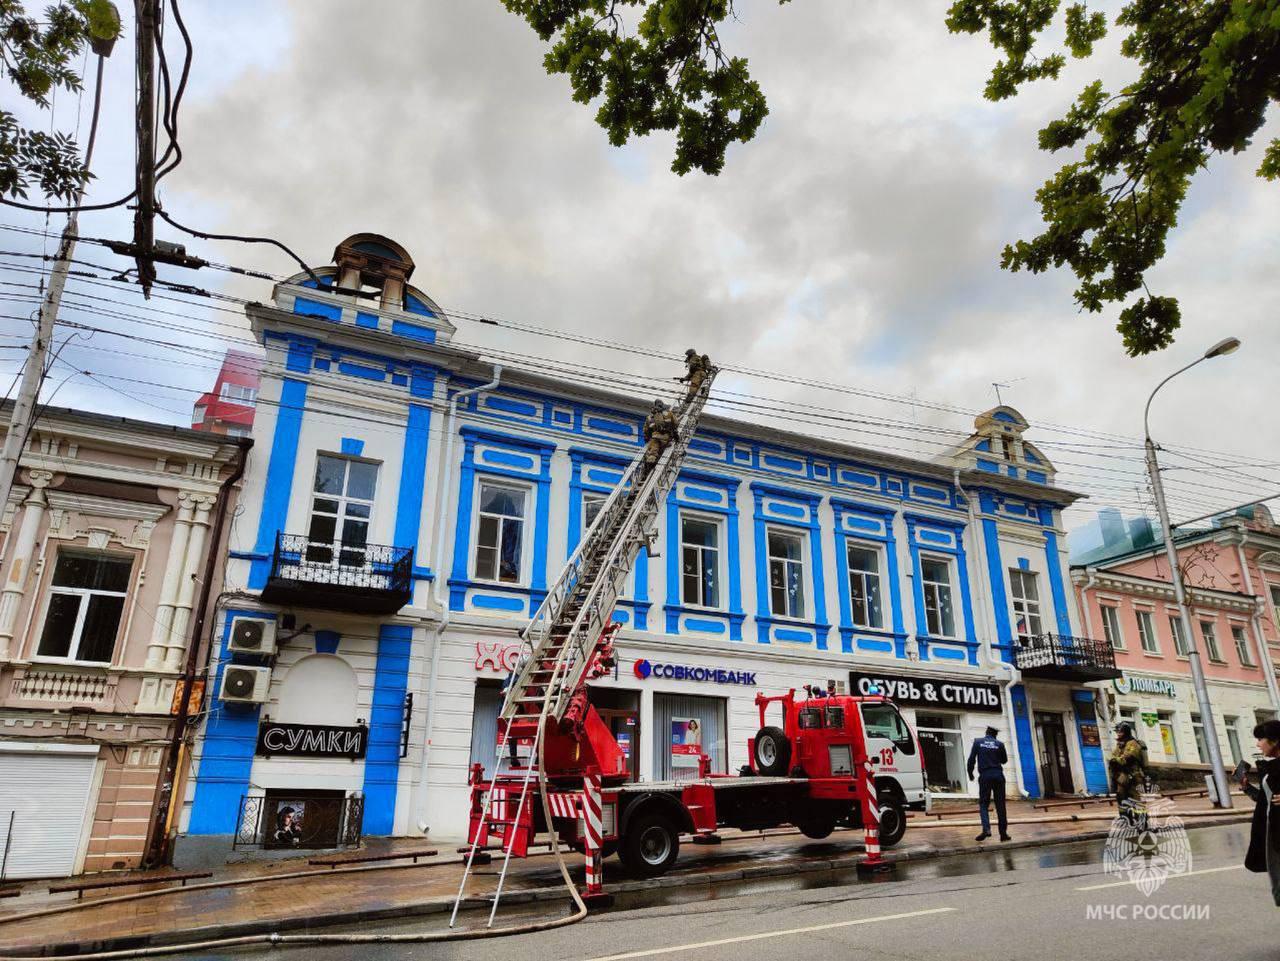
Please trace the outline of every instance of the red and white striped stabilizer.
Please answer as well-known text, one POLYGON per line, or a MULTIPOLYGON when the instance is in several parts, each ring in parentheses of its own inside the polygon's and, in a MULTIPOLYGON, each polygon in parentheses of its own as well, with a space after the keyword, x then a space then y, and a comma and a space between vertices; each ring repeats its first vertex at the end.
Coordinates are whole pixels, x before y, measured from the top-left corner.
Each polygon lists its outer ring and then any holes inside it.
POLYGON ((576 792, 565 792, 563 793, 549 793, 549 801, 553 817, 560 818, 569 818, 575 820, 579 817, 580 805, 583 795, 576 792))
POLYGON ((603 894, 602 877, 602 814, 601 783, 598 775, 587 775, 584 779, 584 792, 582 798, 582 809, 585 827, 584 844, 586 887, 586 894, 590 896, 603 894))
POLYGON ((864 863, 867 867, 874 867, 883 864, 879 836, 879 826, 880 814, 871 766, 868 762, 864 774, 864 784, 862 794, 865 854, 864 863))

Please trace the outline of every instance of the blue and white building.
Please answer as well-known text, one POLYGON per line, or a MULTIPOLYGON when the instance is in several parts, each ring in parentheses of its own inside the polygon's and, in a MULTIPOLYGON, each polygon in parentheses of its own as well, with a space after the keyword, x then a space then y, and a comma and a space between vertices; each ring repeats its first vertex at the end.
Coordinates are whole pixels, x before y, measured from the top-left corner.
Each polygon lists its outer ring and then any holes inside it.
MULTIPOLYGON (((301 803, 342 804, 341 818, 359 817, 365 835, 464 834, 469 765, 491 766, 500 681, 521 628, 641 442, 641 424, 651 400, 499 366, 452 344, 455 327, 427 293, 408 283, 415 267, 406 250, 379 235, 357 235, 338 245, 332 266, 278 284, 271 305, 248 308, 253 330, 266 351, 254 436, 214 638, 209 700, 182 812, 183 845, 221 844, 240 831, 240 842, 288 844, 301 803)), ((1001 406, 978 418, 973 436, 943 462, 916 460, 707 414, 659 526, 654 556, 641 555, 617 618, 623 622, 616 676, 598 683, 592 698, 629 753, 636 779, 678 777, 670 749, 672 725, 698 719, 704 748, 720 770, 737 770, 758 724, 754 693, 831 682, 842 689, 876 680, 892 689, 920 729, 932 787, 969 794, 964 762, 969 741, 990 723, 1008 733, 1015 784, 1026 791, 1104 789, 1091 682, 1111 674, 1043 639, 1075 637, 1077 614, 1067 583, 1061 511, 1078 496, 1055 486, 1052 464, 1023 436, 1029 425, 1016 411, 1001 406), (1066 764, 1072 783, 1046 782, 1048 767, 1066 764), (1050 654, 1017 668, 1033 640, 1050 654)))

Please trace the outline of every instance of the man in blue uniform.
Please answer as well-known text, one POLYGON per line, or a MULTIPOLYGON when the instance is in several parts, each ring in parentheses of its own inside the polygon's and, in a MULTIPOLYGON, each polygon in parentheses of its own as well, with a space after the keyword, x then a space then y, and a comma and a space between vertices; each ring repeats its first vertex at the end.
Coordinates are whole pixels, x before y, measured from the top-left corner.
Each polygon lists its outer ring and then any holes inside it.
POLYGON ((997 739, 998 729, 988 726, 984 737, 973 742, 967 765, 969 778, 973 780, 976 766, 979 784, 979 801, 982 832, 975 840, 982 841, 990 838, 989 803, 994 800, 996 809, 1000 841, 1010 840, 1007 830, 1007 817, 1003 766, 1007 761, 1006 747, 997 739))

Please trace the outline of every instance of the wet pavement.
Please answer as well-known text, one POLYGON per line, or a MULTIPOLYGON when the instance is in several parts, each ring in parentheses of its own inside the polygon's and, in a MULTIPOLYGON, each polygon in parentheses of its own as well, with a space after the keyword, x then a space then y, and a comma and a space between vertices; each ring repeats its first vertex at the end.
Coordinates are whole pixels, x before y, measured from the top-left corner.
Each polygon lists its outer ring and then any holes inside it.
MULTIPOLYGON (((360 912, 362 925, 386 923, 388 919, 441 911, 456 892, 461 875, 460 858, 443 844, 440 857, 419 865, 385 866, 331 872, 307 867, 304 860, 227 866, 214 886, 173 889, 142 898, 87 895, 82 905, 74 905, 73 896, 49 896, 46 885, 29 884, 23 897, 7 902, 0 917, 0 952, 28 951, 57 944, 130 938, 159 940, 193 928, 211 936, 277 927, 283 930, 335 921, 334 914, 360 912), (53 909, 61 913, 14 920, 15 915, 53 909), (281 876, 309 871, 303 878, 281 876)), ((605 860, 605 878, 621 909, 631 910, 777 891, 813 890, 853 881, 862 850, 860 832, 839 832, 821 843, 808 840, 792 830, 763 835, 726 835, 719 846, 684 845, 675 870, 655 882, 628 878, 616 859, 605 860)), ((890 856, 906 860, 897 867, 897 882, 1068 866, 1070 857, 1089 864, 1087 846, 1071 854, 1074 847, 1012 847, 991 842, 977 845, 972 809, 944 819, 913 818, 905 840, 890 856), (962 857, 937 859, 940 852, 975 851, 962 857)), ((565 912, 568 902, 555 861, 546 855, 512 861, 502 911, 546 918, 565 912)), ((1035 811, 1025 804, 1010 807, 1015 844, 1058 844, 1107 829, 1113 810, 1105 805, 1067 811, 1035 811), (1061 819, 1079 816, 1090 820, 1045 820, 1050 815, 1061 819)), ((493 891, 500 863, 476 870, 466 892, 477 900, 493 891)), ((1179 801, 1179 813, 1191 823, 1207 814, 1202 799, 1179 801)), ((576 880, 581 881, 580 856, 567 856, 576 880)), ((424 926, 439 926, 439 914, 415 922, 424 926)), ((383 846, 422 847, 421 839, 383 846)))
MULTIPOLYGON (((871 884, 847 878, 812 886, 803 877, 742 884, 731 894, 721 887, 714 898, 674 902, 661 888, 628 898, 627 906, 561 929, 497 939, 436 944, 312 945, 285 948, 193 951, 182 956, 191 959, 309 961, 338 961, 358 955, 362 961, 425 959, 460 961, 626 961, 643 958, 677 961, 776 961, 787 954, 930 961, 1035 957, 1039 961, 1145 958, 1250 961, 1276 957, 1272 925, 1276 917, 1265 878, 1241 870, 1248 834, 1247 825, 1229 825, 1188 832, 1191 859, 1186 873, 1168 878, 1150 895, 1143 894, 1129 879, 1104 873, 1104 841, 1094 840, 1051 847, 990 851, 899 865, 893 874, 871 884)), ((330 933, 405 935, 442 926, 443 922, 421 921, 335 928, 330 933)), ((498 924, 512 925, 547 914, 519 908, 501 911, 498 924)))

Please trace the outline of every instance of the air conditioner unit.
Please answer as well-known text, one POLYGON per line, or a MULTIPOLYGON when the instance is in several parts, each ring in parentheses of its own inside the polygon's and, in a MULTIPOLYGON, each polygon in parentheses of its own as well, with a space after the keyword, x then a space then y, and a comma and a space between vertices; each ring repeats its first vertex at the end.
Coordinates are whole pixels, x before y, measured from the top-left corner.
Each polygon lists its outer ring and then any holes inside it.
POLYGON ((237 703, 266 703, 270 683, 271 669, 267 667, 234 665, 228 665, 224 668, 219 695, 223 701, 237 703))
POLYGON ((262 655, 273 655, 276 650, 276 620, 251 617, 232 617, 228 644, 228 651, 236 653, 262 655))

